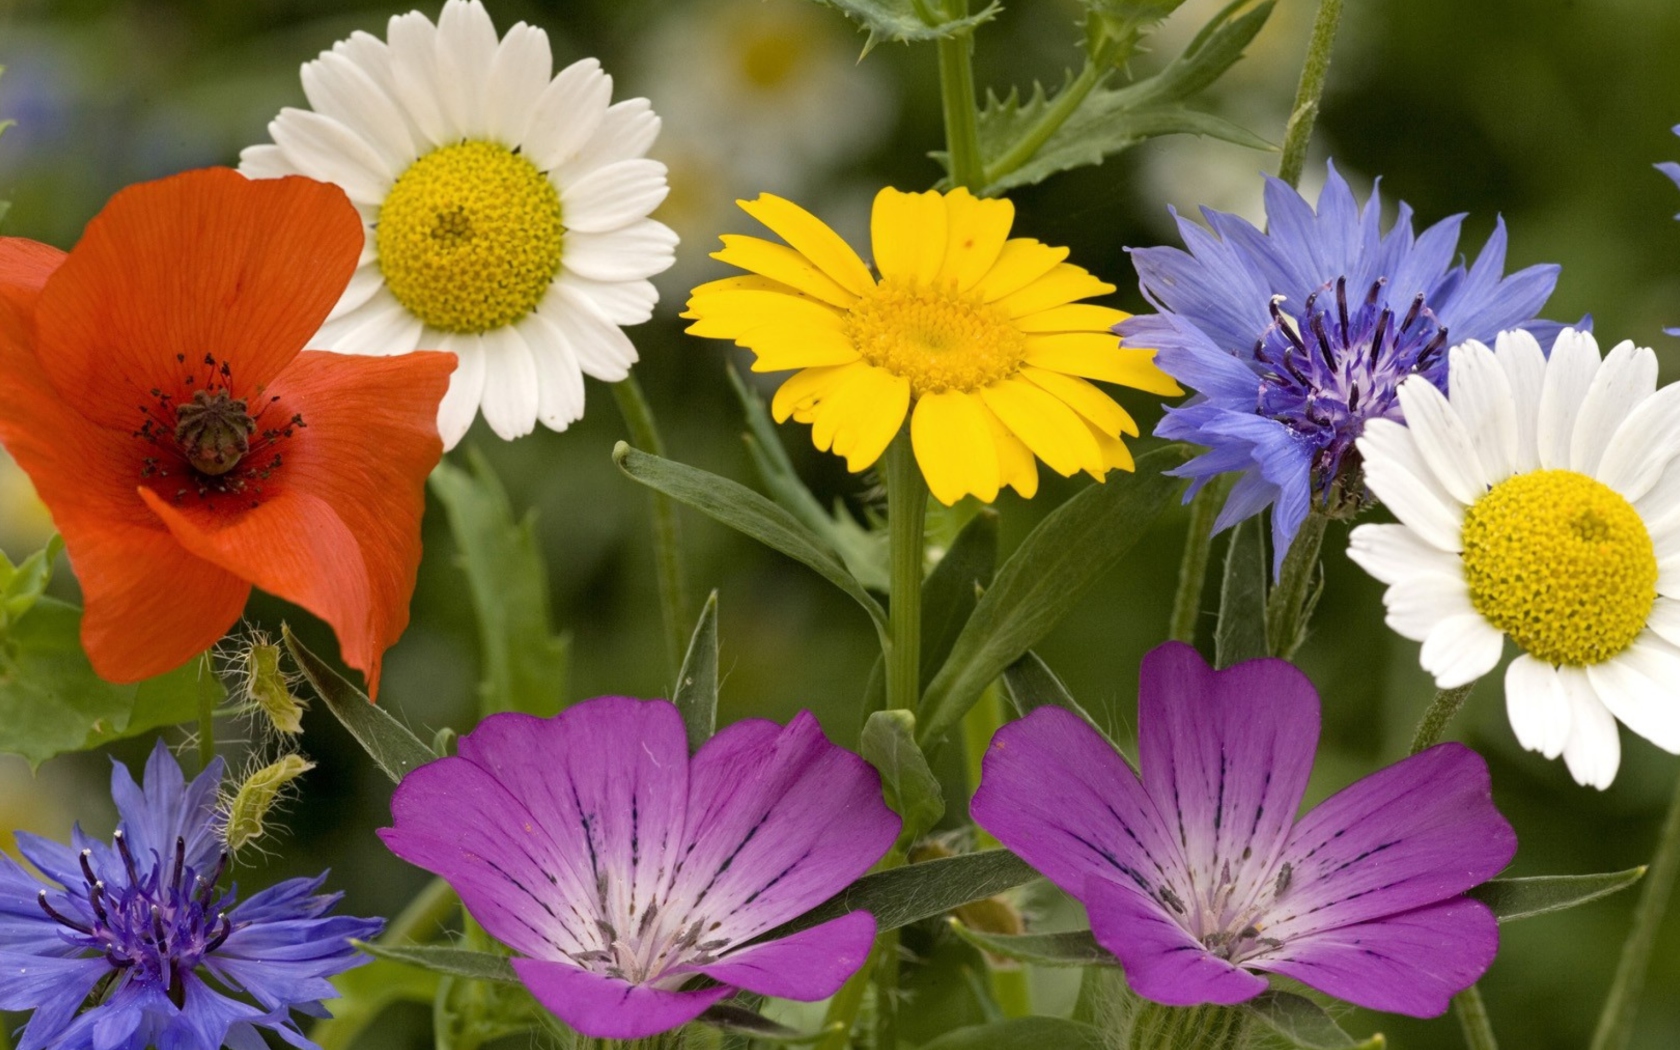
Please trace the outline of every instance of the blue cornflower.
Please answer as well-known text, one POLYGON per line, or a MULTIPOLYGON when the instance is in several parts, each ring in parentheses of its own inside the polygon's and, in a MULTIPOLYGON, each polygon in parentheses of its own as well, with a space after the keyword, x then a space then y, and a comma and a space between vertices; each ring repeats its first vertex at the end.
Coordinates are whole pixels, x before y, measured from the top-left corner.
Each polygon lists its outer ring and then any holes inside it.
MULTIPOLYGON (((1654 165, 1657 169, 1666 175, 1680 187, 1680 163, 1669 161, 1654 165)), ((1680 335, 1680 327, 1664 329, 1669 335, 1680 335)), ((1680 135, 1680 125, 1676 125, 1671 129, 1675 135, 1680 135)), ((1680 214, 1676 214, 1675 218, 1680 221, 1680 214)))
POLYGON ((1170 247, 1131 249, 1143 293, 1160 313, 1131 318, 1116 328, 1129 344, 1158 348, 1157 365, 1197 395, 1166 413, 1155 434, 1207 446, 1208 450, 1173 473, 1194 479, 1187 499, 1217 474, 1241 472, 1215 525, 1220 530, 1272 506, 1275 567, 1280 564, 1313 500, 1359 500, 1357 439, 1370 418, 1402 419, 1395 389, 1406 376, 1420 373, 1445 390, 1449 346, 1472 338, 1490 342, 1502 330, 1524 326, 1549 346, 1558 326, 1534 320, 1555 285, 1559 267, 1542 264, 1504 277, 1506 234, 1502 219, 1472 266, 1454 262, 1462 215, 1444 219, 1414 238, 1410 209, 1401 202, 1397 219, 1385 234, 1379 228, 1381 203, 1375 190, 1362 210, 1332 165, 1316 210, 1280 179, 1268 178, 1265 192, 1268 232, 1236 216, 1203 208, 1212 233, 1188 219, 1177 219, 1188 251, 1170 247))
POLYGON ((230 859, 217 825, 216 796, 224 765, 219 758, 189 784, 161 741, 148 760, 142 789, 122 764, 114 764, 111 790, 121 819, 109 847, 74 828, 72 846, 17 832, 18 848, 52 882, 45 885, 15 862, 0 854, 0 1010, 33 1011, 17 1050, 146 1050, 214 1050, 225 1045, 241 1050, 264 1050, 258 1027, 270 1028, 295 1047, 312 1047, 291 1018, 290 1010, 325 1017, 320 1001, 337 995, 327 979, 367 960, 349 942, 377 934, 381 921, 328 916, 339 896, 314 894, 324 879, 290 879, 236 904, 236 888, 217 888, 230 859))

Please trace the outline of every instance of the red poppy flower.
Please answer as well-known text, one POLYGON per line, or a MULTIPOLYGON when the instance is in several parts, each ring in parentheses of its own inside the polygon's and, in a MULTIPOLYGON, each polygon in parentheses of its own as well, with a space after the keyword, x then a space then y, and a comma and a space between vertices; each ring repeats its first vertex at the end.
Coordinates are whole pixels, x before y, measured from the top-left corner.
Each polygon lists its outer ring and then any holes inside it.
POLYGON ((347 664, 362 670, 376 694, 382 655, 404 630, 419 560, 425 478, 442 455, 435 417, 454 365, 453 355, 432 352, 383 359, 302 350, 340 297, 363 249, 362 223, 341 189, 302 178, 251 181, 230 170, 211 168, 129 188, 115 196, 68 255, 32 241, 0 237, 0 441, 31 478, 61 532, 84 593, 83 644, 96 671, 113 682, 137 681, 175 668, 215 642, 239 619, 253 585, 301 606, 334 626, 347 664))

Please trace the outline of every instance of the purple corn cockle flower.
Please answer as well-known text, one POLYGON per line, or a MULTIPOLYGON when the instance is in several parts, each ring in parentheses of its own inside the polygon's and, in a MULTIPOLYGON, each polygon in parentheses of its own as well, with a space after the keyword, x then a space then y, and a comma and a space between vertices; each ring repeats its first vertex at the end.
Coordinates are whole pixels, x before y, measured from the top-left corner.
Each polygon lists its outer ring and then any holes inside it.
POLYGON ((741 721, 721 731, 690 757, 681 714, 668 702, 604 697, 581 703, 548 720, 517 714, 494 714, 459 741, 459 755, 429 764, 405 777, 392 802, 394 826, 379 833, 395 854, 446 879, 487 932, 525 957, 511 960, 516 972, 537 999, 580 1033, 597 1038, 637 1039, 679 1027, 738 989, 802 1001, 826 998, 865 962, 877 928, 871 914, 857 911, 783 938, 756 939, 822 902, 866 872, 894 844, 901 822, 884 804, 878 775, 864 760, 826 741, 814 717, 803 712, 786 727, 762 720, 741 721), (713 983, 685 987, 702 976, 713 983))
POLYGON ((1214 672, 1190 646, 1169 642, 1144 657, 1138 715, 1141 777, 1097 730, 1066 710, 1045 706, 995 736, 971 810, 976 822, 1087 907, 1096 940, 1119 957, 1133 991, 1163 1005, 1233 1004, 1252 998, 1268 986, 1254 970, 1281 974, 1363 1007, 1418 1016, 1435 1016, 1489 967, 1498 946, 1496 920, 1487 906, 1462 894, 1502 870, 1516 852, 1515 832, 1492 805, 1487 765, 1459 744, 1441 744, 1360 780, 1297 820, 1319 733, 1319 699, 1305 676, 1286 661, 1264 658, 1214 672))
POLYGON ((291 1018, 290 1010, 326 1017, 321 1001, 338 996, 328 979, 368 960, 350 942, 378 934, 381 921, 328 915, 339 897, 315 894, 323 878, 287 880, 236 904, 236 890, 217 888, 230 860, 218 824, 216 798, 224 763, 217 758, 190 784, 161 740, 150 756, 141 788, 121 764, 114 764, 111 789, 121 820, 109 847, 74 828, 72 847, 18 831, 18 848, 54 885, 44 885, 11 859, 0 854, 0 1010, 33 1011, 17 1050, 219 1050, 261 1050, 266 1045, 256 1028, 269 1028, 295 1047, 313 1048, 291 1018))
POLYGON ((1116 330, 1132 345, 1158 348, 1156 364, 1197 395, 1168 411, 1154 433, 1207 446, 1208 451, 1170 473, 1194 479, 1186 500, 1218 474, 1241 473, 1215 525, 1220 530, 1272 506, 1275 567, 1279 566, 1312 501, 1331 499, 1335 482, 1358 483, 1356 441, 1369 418, 1402 419, 1395 389, 1406 376, 1420 373, 1445 390, 1449 345, 1525 326, 1548 348, 1559 326, 1533 320, 1556 284, 1557 265, 1534 266, 1505 277, 1506 234, 1502 219, 1472 266, 1454 262, 1462 215, 1443 220, 1414 238, 1410 210, 1403 202, 1389 232, 1380 231, 1381 202, 1375 189, 1362 210, 1332 165, 1316 211, 1293 188, 1272 177, 1266 184, 1267 232, 1234 215, 1202 209, 1212 233, 1184 217, 1177 220, 1188 251, 1170 247, 1131 249, 1141 289, 1158 313, 1127 319, 1116 330))

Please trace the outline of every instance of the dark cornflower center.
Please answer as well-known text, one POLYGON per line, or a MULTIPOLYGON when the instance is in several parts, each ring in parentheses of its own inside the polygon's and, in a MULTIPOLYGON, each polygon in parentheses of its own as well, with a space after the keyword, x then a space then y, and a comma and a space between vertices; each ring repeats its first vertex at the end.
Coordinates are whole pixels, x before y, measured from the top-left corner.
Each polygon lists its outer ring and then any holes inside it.
POLYGON ((184 1002, 183 978, 226 941, 235 928, 225 912, 233 903, 232 893, 218 893, 216 887, 227 866, 228 854, 222 853, 211 871, 201 872, 186 863, 185 841, 177 837, 172 857, 152 856, 149 869, 141 870, 122 830, 114 834, 125 872, 108 883, 93 870, 91 851, 83 850, 80 857, 83 884, 65 887, 72 906, 68 915, 53 906, 43 889, 37 901, 44 912, 67 931, 69 941, 104 956, 113 968, 113 977, 124 974, 162 986, 178 1007, 184 1002))
POLYGON ((1254 345, 1261 378, 1257 407, 1260 414, 1281 422, 1314 446, 1313 489, 1322 498, 1329 498, 1335 482, 1358 472, 1358 457, 1354 445, 1369 419, 1401 418, 1396 389, 1407 376, 1420 373, 1439 386, 1444 385, 1448 334, 1419 293, 1399 315, 1387 302, 1385 278, 1379 278, 1356 301, 1350 301, 1346 277, 1341 277, 1310 294, 1296 312, 1282 295, 1274 298, 1268 307, 1273 321, 1254 345))
MULTIPOLYGON (((271 395, 252 412, 249 399, 235 396, 232 388, 233 374, 230 364, 207 353, 202 362, 206 373, 188 368, 180 384, 192 394, 185 400, 160 388, 151 389, 152 404, 138 406, 142 422, 132 436, 155 447, 143 460, 140 474, 160 496, 179 504, 192 497, 213 503, 218 497, 231 497, 255 507, 261 503, 265 485, 284 464, 283 443, 306 424, 299 413, 282 423, 265 425, 265 417, 280 399, 271 395)), ((185 354, 177 355, 177 363, 186 366, 185 354)))

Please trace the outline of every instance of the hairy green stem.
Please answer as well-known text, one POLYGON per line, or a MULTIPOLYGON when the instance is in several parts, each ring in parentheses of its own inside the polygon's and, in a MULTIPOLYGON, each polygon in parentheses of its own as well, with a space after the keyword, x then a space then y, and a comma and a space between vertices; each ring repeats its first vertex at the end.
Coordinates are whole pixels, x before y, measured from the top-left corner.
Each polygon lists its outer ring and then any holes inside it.
POLYGON ((1443 740, 1446 729, 1470 695, 1476 683, 1472 681, 1468 684, 1450 689, 1439 689, 1416 727, 1408 754, 1416 755, 1443 740))
POLYGON ((1458 1017, 1469 1050, 1497 1050, 1497 1044, 1483 1000, 1477 986, 1473 984, 1453 998, 1454 1011, 1458 1017))
POLYGON ((1287 659, 1292 658, 1300 643, 1305 628, 1306 606, 1319 563, 1319 554, 1328 520, 1322 509, 1315 505, 1302 522, 1284 560, 1280 576, 1267 604, 1267 635, 1273 655, 1287 659))
POLYGON ((1169 639, 1194 644, 1196 637, 1211 548, 1213 526, 1229 488, 1227 475, 1221 475, 1204 486, 1191 501, 1185 547, 1181 561, 1169 628, 1169 639))
MULTIPOLYGON (((649 489, 653 513, 654 544, 666 647, 672 679, 679 672, 693 625, 689 601, 676 505, 669 496, 649 489)), ((615 398, 635 447, 654 455, 665 456, 665 449, 652 410, 633 371, 623 380, 612 385, 615 398)))
POLYGON ((1125 1044, 1127 1050, 1230 1050, 1241 1045, 1248 1025, 1247 1015, 1233 1008, 1220 1006, 1170 1007, 1142 1001, 1130 1019, 1130 1027, 1125 1044))
POLYGON ((1617 970, 1599 1020, 1591 1046, 1592 1050, 1624 1050, 1631 1040, 1636 1013, 1659 929, 1674 892, 1676 877, 1680 872, 1680 779, 1678 779, 1659 837, 1657 848, 1644 879, 1635 912, 1632 933, 1624 944, 1617 970))
POLYGON ((1344 0, 1320 0, 1293 106, 1286 127, 1278 177, 1293 188, 1300 180, 1308 146, 1318 114, 1344 0))
POLYGON ((926 510, 928 490, 912 448, 907 428, 895 438, 884 456, 889 530, 890 590, 889 614, 891 645, 886 655, 886 696, 888 709, 917 710, 920 697, 920 646, 926 510))
MULTIPOLYGON (((972 64, 972 33, 964 32, 938 39, 937 45, 943 110, 951 184, 978 192, 984 188, 986 177, 979 142, 978 121, 972 64)), ((948 17, 960 18, 968 15, 968 0, 946 0, 945 6, 948 17)))

